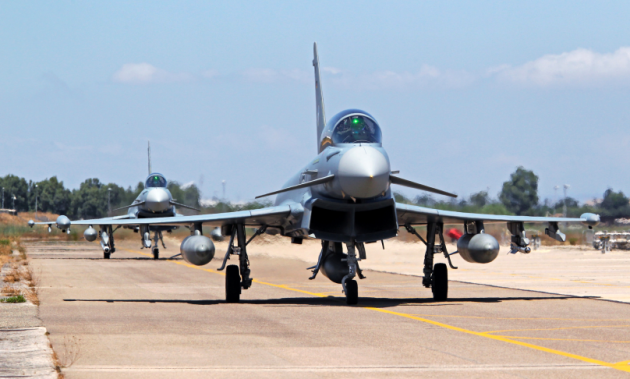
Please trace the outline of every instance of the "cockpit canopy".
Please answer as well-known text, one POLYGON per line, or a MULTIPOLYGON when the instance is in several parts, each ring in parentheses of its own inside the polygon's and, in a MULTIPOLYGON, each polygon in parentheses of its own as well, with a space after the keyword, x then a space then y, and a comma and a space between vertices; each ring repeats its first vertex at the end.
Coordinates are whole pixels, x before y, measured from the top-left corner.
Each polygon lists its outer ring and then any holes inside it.
POLYGON ((159 187, 166 188, 168 183, 164 176, 161 174, 157 173, 153 173, 147 178, 145 184, 145 188, 154 187, 159 187))
POLYGON ((344 118, 336 124, 332 133, 332 140, 334 144, 353 143, 382 143, 381 131, 379 126, 374 120, 363 114, 351 114, 344 118))

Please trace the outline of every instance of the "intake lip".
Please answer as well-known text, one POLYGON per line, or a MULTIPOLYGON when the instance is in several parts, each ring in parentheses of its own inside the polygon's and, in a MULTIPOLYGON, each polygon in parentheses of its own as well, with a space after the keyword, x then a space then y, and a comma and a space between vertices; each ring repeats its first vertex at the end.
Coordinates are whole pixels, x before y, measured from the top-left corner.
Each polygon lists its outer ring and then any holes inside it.
POLYGON ((165 189, 161 188, 151 188, 147 194, 144 206, 143 207, 145 210, 156 213, 157 212, 163 212, 171 208, 170 202, 171 198, 169 193, 165 189))
POLYGON ((377 196, 388 189, 390 169, 389 162, 385 155, 380 151, 370 146, 358 146, 350 149, 343 153, 339 163, 337 176, 342 189, 345 195, 357 198, 365 199, 377 196))

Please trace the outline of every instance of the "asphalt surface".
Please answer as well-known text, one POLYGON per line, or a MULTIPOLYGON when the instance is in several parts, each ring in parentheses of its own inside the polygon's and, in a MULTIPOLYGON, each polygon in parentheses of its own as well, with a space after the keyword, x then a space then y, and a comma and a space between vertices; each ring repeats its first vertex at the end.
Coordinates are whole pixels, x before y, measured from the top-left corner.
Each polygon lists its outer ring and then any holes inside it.
MULTIPOLYGON (((41 271, 40 316, 58 355, 65 356, 66 349, 80 352, 65 372, 66 378, 230 378, 243 375, 260 378, 317 378, 348 377, 377 378, 429 376, 433 378, 613 378, 630 376, 630 304, 588 298, 520 290, 451 281, 448 302, 432 302, 430 291, 422 287, 418 277, 367 271, 367 279, 359 282, 360 305, 346 306, 338 285, 321 276, 309 282, 305 261, 256 255, 251 258, 254 286, 242 294, 240 304, 224 304, 224 277, 215 270, 220 264, 217 259, 202 268, 191 266, 180 260, 150 259, 147 250, 138 250, 139 242, 122 244, 110 260, 103 260, 98 245, 83 243, 59 244, 35 244, 28 246, 31 264, 41 271)), ((173 247, 161 255, 175 254, 173 247)))

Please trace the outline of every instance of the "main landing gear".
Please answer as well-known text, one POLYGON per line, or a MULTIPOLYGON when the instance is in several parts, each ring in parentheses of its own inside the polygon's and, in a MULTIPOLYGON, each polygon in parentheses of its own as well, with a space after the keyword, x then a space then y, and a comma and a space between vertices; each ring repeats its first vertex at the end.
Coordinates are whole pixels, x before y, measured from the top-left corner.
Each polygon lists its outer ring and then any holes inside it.
POLYGON ((448 254, 443 236, 443 223, 429 222, 427 225, 427 237, 426 242, 409 223, 404 226, 408 232, 418 237, 426 246, 423 271, 424 275, 423 280, 423 285, 427 288, 431 288, 434 300, 439 301, 445 301, 448 297, 448 273, 446 264, 442 263, 438 263, 434 265, 434 254, 442 252, 447 259, 449 266, 453 269, 457 269, 451 262, 449 252, 448 254), (435 238, 437 234, 439 238, 439 244, 436 245, 435 238))
POLYGON ((245 229, 243 224, 232 225, 231 234, 227 251, 225 255, 221 266, 218 271, 226 269, 225 286, 226 302, 231 303, 236 303, 240 301, 241 290, 250 288, 253 280, 250 276, 251 271, 249 267, 250 263, 248 257, 246 247, 254 238, 265 232, 266 226, 260 227, 249 240, 246 240, 245 229), (228 265, 226 270, 227 259, 230 259, 230 255, 237 255, 239 259, 239 265, 228 265))

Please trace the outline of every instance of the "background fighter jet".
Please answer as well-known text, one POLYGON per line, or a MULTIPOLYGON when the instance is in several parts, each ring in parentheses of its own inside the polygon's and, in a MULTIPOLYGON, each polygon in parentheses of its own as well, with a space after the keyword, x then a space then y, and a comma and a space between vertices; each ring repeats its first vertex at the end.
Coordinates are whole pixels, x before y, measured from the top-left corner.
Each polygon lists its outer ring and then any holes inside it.
POLYGON ((342 111, 326 121, 316 45, 314 45, 314 63, 316 94, 317 156, 286 182, 282 189, 261 196, 276 195, 275 206, 256 210, 204 215, 163 218, 142 218, 134 220, 91 220, 73 222, 80 225, 97 224, 109 229, 112 225, 141 225, 145 227, 187 224, 193 233, 182 242, 180 249, 183 257, 187 262, 197 265, 206 265, 214 257, 214 246, 208 237, 202 236, 202 224, 221 226, 224 235, 231 237, 220 270, 224 269, 231 255, 238 256, 238 265, 227 265, 225 292, 227 302, 239 301, 241 289, 248 289, 252 283, 247 247, 253 238, 265 232, 280 233, 299 245, 305 237, 321 239, 321 252, 310 279, 315 278, 319 271, 332 281, 341 284, 348 304, 356 304, 358 300, 358 287, 354 277, 363 278, 358 262, 366 258, 365 244, 394 237, 401 226, 416 236, 426 245, 423 285, 431 289, 436 300, 446 299, 448 294, 447 265, 440 263, 433 265, 434 254, 441 253, 450 261, 443 236, 444 224, 463 224, 465 233, 457 242, 458 252, 467 262, 488 263, 498 257, 499 245, 495 238, 484 232, 484 224, 505 222, 512 235, 511 252, 529 253, 529 241, 526 237, 523 224, 527 222, 547 223, 546 235, 563 242, 566 236, 558 230, 558 222, 580 222, 590 227, 599 224, 599 215, 585 214, 578 218, 555 218, 474 214, 439 210, 396 203, 392 194, 391 185, 396 184, 453 197, 451 193, 401 178, 391 171, 389 157, 382 144, 382 131, 375 118, 365 111, 354 109, 342 111), (247 242, 245 234, 245 226, 257 227, 256 233, 247 242), (426 239, 416 232, 414 225, 427 225, 426 239))
MULTIPOLYGON (((164 175, 152 172, 151 165, 150 142, 148 148, 148 169, 149 175, 145 181, 145 188, 130 205, 112 210, 115 211, 123 209, 128 210, 126 215, 83 221, 90 225, 84 233, 85 238, 89 241, 94 241, 97 237, 97 233, 101 238, 101 244, 105 259, 109 259, 111 254, 115 252, 114 233, 116 229, 112 229, 117 220, 128 220, 149 218, 182 216, 177 214, 175 206, 186 208, 199 211, 199 209, 174 202, 171 192, 167 189, 168 183, 164 175), (91 225, 100 225, 100 233, 95 230, 91 225)), ((122 227, 141 232, 142 242, 142 248, 151 248, 155 260, 159 258, 158 239, 166 249, 161 232, 174 230, 178 226, 158 225, 125 225, 122 227), (153 246, 151 241, 150 232, 154 232, 153 237, 153 246)), ((60 215, 55 222, 29 222, 29 226, 40 225, 48 225, 50 230, 50 225, 54 224, 60 229, 69 233, 70 229, 70 221, 66 216, 60 215)))

